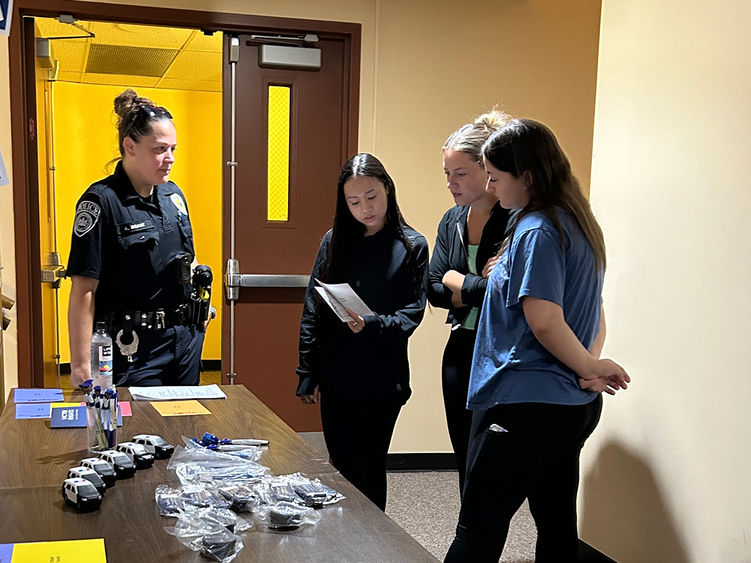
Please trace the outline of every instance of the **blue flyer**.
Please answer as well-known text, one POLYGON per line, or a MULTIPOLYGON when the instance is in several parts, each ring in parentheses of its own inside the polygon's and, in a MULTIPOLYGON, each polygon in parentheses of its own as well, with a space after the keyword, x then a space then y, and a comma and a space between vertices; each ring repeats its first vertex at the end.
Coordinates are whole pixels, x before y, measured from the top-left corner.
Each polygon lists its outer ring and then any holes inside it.
MULTIPOLYGON (((50 420, 50 428, 82 428, 87 426, 87 417, 86 406, 81 406, 53 407, 50 420)), ((117 426, 122 427, 122 415, 118 406, 117 426)), ((26 406, 38 406, 36 405, 23 405, 26 406)))
POLYGON ((15 389, 14 396, 14 403, 40 403, 63 402, 63 394, 61 389, 35 388, 30 389, 15 389))
POLYGON ((31 403, 33 404, 20 404, 16 405, 15 416, 16 419, 47 419, 50 415, 50 407, 49 403, 43 403, 37 404, 31 403))
POLYGON ((50 422, 50 428, 79 428, 87 426, 86 406, 78 406, 76 407, 53 407, 50 422))

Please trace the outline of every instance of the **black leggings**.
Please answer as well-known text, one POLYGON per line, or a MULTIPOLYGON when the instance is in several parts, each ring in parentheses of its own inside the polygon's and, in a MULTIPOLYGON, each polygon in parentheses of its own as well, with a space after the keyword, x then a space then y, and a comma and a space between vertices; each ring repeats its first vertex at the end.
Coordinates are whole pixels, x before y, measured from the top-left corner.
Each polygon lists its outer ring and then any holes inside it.
POLYGON ((387 489, 386 472, 386 459, 395 424, 403 402, 402 396, 388 397, 374 401, 354 401, 321 393, 321 414, 324 436, 332 464, 343 476, 382 510, 385 510, 387 489))
POLYGON ((472 418, 472 412, 466 409, 469 382, 476 332, 472 330, 459 328, 452 331, 444 351, 442 366, 442 383, 444 404, 448 429, 459 475, 460 494, 464 487, 468 448, 472 418))
POLYGON ((602 399, 600 395, 587 405, 574 406, 532 403, 501 405, 474 414, 467 476, 456 535, 445 560, 449 562, 497 562, 502 553, 511 519, 526 498, 537 527, 536 561, 575 561, 578 541, 576 505, 579 477, 579 455, 585 441, 597 425, 602 410, 602 399), (493 424, 503 428, 506 432, 490 429, 493 424))

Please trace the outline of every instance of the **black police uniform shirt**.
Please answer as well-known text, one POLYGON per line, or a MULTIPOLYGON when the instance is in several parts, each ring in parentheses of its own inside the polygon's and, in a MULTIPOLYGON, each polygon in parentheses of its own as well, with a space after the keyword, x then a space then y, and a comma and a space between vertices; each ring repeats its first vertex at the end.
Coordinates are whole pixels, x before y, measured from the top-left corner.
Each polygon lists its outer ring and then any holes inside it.
POLYGON ((95 296, 95 320, 113 321, 112 315, 130 311, 150 311, 175 308, 186 301, 186 285, 179 281, 176 260, 180 254, 187 253, 191 263, 194 256, 193 236, 186 201, 181 190, 172 182, 154 186, 153 194, 146 199, 138 195, 119 161, 114 174, 90 186, 77 202, 67 274, 94 278, 99 281, 95 296))

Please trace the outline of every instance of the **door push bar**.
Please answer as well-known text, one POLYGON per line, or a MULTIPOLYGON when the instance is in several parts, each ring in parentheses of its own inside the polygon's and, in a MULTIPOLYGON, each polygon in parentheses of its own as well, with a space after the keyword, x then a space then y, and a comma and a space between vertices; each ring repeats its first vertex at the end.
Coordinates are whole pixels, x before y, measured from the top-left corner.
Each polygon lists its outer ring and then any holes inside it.
POLYGON ((225 277, 225 283, 227 299, 231 301, 237 300, 239 296, 239 288, 244 287, 269 288, 294 288, 307 287, 310 279, 310 275, 282 274, 243 274, 239 273, 239 261, 236 259, 228 259, 225 277))

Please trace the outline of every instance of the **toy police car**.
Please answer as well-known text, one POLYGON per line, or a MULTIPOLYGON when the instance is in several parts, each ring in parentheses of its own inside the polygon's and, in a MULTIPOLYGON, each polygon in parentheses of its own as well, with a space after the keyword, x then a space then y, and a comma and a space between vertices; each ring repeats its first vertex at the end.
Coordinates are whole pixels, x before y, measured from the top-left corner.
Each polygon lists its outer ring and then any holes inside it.
POLYGON ((82 478, 91 482, 96 488, 98 492, 102 495, 106 492, 106 485, 96 471, 90 468, 82 466, 69 468, 68 478, 82 478))
POLYGON ((137 444, 144 446, 148 452, 154 455, 156 459, 160 459, 169 458, 172 454, 174 450, 174 447, 165 441, 162 437, 156 435, 140 434, 133 437, 131 441, 137 444))
POLYGON ((70 504, 75 505, 78 510, 93 510, 97 509, 101 506, 102 496, 91 482, 82 478, 66 478, 62 485, 62 494, 64 501, 70 504))
POLYGON ((99 458, 94 457, 90 458, 86 458, 81 461, 81 466, 93 469, 99 475, 108 488, 114 486, 116 479, 116 475, 114 470, 108 462, 99 458))
POLYGON ((149 453, 144 446, 131 442, 123 442, 117 445, 117 450, 127 455, 135 465, 137 469, 141 469, 151 467, 154 461, 154 455, 149 453))
POLYGON ((124 453, 114 450, 106 450, 99 453, 100 458, 109 463, 114 468, 117 478, 124 478, 134 476, 136 469, 136 467, 129 457, 124 453))

